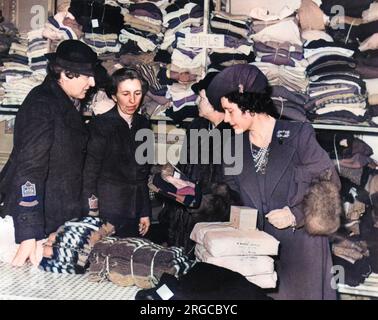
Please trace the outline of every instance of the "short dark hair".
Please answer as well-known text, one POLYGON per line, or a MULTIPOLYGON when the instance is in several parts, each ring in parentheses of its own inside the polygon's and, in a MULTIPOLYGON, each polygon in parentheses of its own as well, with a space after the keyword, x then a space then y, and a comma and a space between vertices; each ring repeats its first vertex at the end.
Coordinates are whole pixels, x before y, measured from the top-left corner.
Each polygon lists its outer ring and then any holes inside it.
POLYGON ((73 72, 67 70, 55 62, 49 62, 47 66, 47 74, 51 77, 56 80, 59 80, 61 76, 61 73, 64 72, 65 74, 69 79, 78 78, 80 77, 80 74, 73 72))
POLYGON ((141 82, 142 90, 142 94, 143 96, 147 93, 149 86, 148 82, 144 79, 142 75, 136 69, 130 68, 123 68, 118 70, 113 73, 110 79, 110 82, 106 90, 107 95, 110 97, 117 94, 119 84, 124 81, 127 80, 132 80, 136 79, 140 81, 141 82))
MULTIPOLYGON (((280 117, 277 112, 272 99, 271 98, 271 94, 272 90, 270 86, 268 86, 261 92, 242 92, 236 91, 226 94, 225 97, 232 103, 237 104, 239 108, 243 113, 247 111, 254 113, 264 113, 276 118, 280 117)), ((224 112, 223 108, 221 107, 219 108, 222 110, 217 110, 224 112)))

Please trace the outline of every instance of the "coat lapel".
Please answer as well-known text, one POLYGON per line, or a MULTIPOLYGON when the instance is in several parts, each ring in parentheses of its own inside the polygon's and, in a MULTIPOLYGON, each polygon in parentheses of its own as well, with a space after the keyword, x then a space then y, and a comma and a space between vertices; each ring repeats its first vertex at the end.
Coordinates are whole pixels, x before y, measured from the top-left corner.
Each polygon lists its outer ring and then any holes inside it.
POLYGON ((63 115, 64 123, 69 127, 82 132, 87 135, 87 131, 83 122, 83 120, 80 114, 76 109, 72 101, 71 100, 58 84, 57 82, 50 80, 45 82, 51 86, 52 91, 55 95, 59 102, 59 106, 57 106, 62 114, 63 115))
POLYGON ((267 201, 269 201, 277 185, 287 169, 293 158, 296 148, 294 145, 294 139, 292 139, 297 133, 298 127, 294 128, 289 121, 285 121, 277 120, 275 128, 273 133, 271 145, 271 149, 268 162, 266 173, 267 174, 266 181, 266 185, 267 201), (280 136, 282 137, 285 133, 289 135, 288 137, 279 138, 280 136))

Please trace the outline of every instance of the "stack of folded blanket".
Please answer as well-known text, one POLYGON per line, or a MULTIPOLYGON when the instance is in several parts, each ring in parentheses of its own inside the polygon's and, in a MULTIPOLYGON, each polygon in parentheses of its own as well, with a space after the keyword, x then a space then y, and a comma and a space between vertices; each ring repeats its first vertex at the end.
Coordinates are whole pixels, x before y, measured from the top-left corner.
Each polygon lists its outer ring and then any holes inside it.
POLYGON ((183 249, 175 247, 166 248, 156 244, 148 240, 139 238, 127 238, 123 239, 115 238, 107 238, 98 242, 94 247, 89 257, 90 263, 90 280, 96 282, 107 279, 120 286, 131 286, 135 285, 141 288, 152 288, 157 284, 164 273, 170 274, 177 277, 187 273, 194 263, 194 261, 190 261, 188 257, 184 255, 183 249))
POLYGON ((215 222, 211 223, 197 223, 194 228, 191 234, 191 239, 197 243, 195 250, 195 254, 198 260, 204 262, 216 265, 239 273, 246 277, 247 280, 262 288, 272 288, 276 287, 277 275, 274 269, 274 260, 269 256, 274 256, 278 254, 278 250, 279 242, 275 238, 264 232, 256 230, 252 231, 239 230, 232 227, 230 222, 215 222))
POLYGON ((51 234, 45 244, 44 257, 40 264, 40 268, 46 271, 58 273, 80 274, 85 272, 88 267, 88 257, 95 243, 108 236, 114 234, 114 227, 108 223, 97 217, 88 217, 90 216, 69 221, 59 228, 56 233, 51 234), (48 255, 48 248, 51 248, 51 253, 48 255))

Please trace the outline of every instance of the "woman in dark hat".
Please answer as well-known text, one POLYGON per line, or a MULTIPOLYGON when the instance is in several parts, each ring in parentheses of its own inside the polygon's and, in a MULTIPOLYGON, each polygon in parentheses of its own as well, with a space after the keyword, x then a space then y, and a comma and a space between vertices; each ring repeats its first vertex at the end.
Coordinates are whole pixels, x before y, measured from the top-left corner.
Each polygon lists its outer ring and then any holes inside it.
POLYGON ((184 150, 181 152, 179 166, 180 170, 190 179, 199 183, 202 190, 209 189, 211 183, 220 182, 222 178, 222 171, 221 160, 223 136, 226 131, 231 136, 232 129, 230 125, 224 122, 224 112, 216 111, 209 101, 206 95, 206 90, 211 81, 218 72, 210 72, 200 81, 192 86, 192 89, 198 97, 197 101, 199 116, 191 122, 186 131, 186 139, 184 143, 184 150), (201 131, 206 133, 199 136, 199 138, 195 139, 201 131), (202 156, 209 156, 207 159, 202 156), (219 137, 222 139, 217 139, 219 137))
POLYGON ((107 112, 97 116, 92 121, 90 127, 90 139, 88 144, 87 155, 84 172, 83 202, 85 214, 98 212, 100 217, 104 218, 115 227, 116 234, 121 237, 144 235, 148 232, 150 225, 151 208, 147 184, 150 166, 146 164, 139 164, 136 159, 136 150, 144 142, 136 140, 136 135, 139 130, 150 129, 150 122, 138 112, 148 88, 148 84, 138 71, 130 68, 124 68, 116 71, 111 77, 111 82, 108 92, 115 102, 115 106, 107 112))
POLYGON ((189 209, 180 204, 168 201, 159 215, 159 220, 168 230, 168 245, 183 246, 187 253, 191 251, 193 253, 194 242, 190 240, 190 234, 196 222, 213 221, 228 221, 229 217, 230 201, 227 191, 219 187, 223 180, 222 166, 223 158, 223 142, 234 134, 230 125, 224 122, 224 113, 220 111, 215 110, 209 101, 206 95, 206 90, 209 85, 218 72, 208 72, 205 78, 192 86, 192 90, 198 95, 197 103, 200 117, 193 120, 188 127, 186 131, 186 136, 180 156, 180 160, 177 166, 186 177, 199 185, 202 193, 205 197, 212 197, 217 192, 216 198, 202 200, 202 206, 198 209, 189 209))
POLYGON ((48 74, 43 83, 32 90, 24 101, 17 114, 14 132, 14 147, 9 160, 0 175, 0 203, 4 202, 2 210, 3 214, 13 216, 16 242, 21 244, 12 264, 19 266, 23 265, 28 258, 33 264, 37 264, 36 257, 36 242, 44 238, 65 222, 81 215, 81 184, 86 145, 88 136, 79 112, 80 100, 85 97, 87 90, 95 85, 94 74, 98 56, 84 43, 74 40, 62 41, 55 53, 49 54, 48 74))
MULTIPOLYGON (((335 232, 339 225, 338 212, 330 210, 331 223, 325 226, 305 217, 305 196, 313 182, 317 181, 326 171, 332 174, 334 189, 338 190, 340 183, 333 164, 325 151, 321 148, 316 140, 314 131, 310 124, 275 119, 275 113, 266 77, 253 65, 236 65, 225 69, 214 78, 207 91, 210 103, 225 112, 225 121, 235 129, 236 135, 231 141, 233 149, 243 161, 238 174, 229 174, 225 165, 225 178, 229 186, 239 194, 244 205, 259 209, 258 228, 270 234, 280 241, 280 249, 277 265, 279 281, 276 291, 271 296, 278 299, 336 299, 336 291, 331 286, 331 271, 332 263, 327 234, 335 232), (241 138, 238 145, 236 137, 241 138), (305 228, 301 227, 305 222, 305 228)), ((324 208, 332 207, 334 203, 324 203, 324 208)))

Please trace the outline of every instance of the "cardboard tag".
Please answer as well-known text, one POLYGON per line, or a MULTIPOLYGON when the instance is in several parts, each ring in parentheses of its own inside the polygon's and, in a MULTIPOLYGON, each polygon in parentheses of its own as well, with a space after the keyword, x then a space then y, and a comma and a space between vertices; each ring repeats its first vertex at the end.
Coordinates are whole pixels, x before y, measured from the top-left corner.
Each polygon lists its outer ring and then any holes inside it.
POLYGON ((256 230, 257 224, 257 219, 258 213, 257 209, 252 208, 244 206, 231 206, 230 221, 233 227, 240 230, 251 231, 252 231, 256 230))
POLYGON ((91 23, 92 21, 92 27, 94 28, 98 28, 99 26, 99 24, 98 19, 92 19, 91 23))
POLYGON ((181 179, 181 174, 179 172, 175 171, 174 172, 173 177, 179 179, 181 179))
POLYGON ((163 300, 167 300, 171 299, 174 295, 172 291, 168 288, 168 286, 164 284, 163 286, 159 288, 156 292, 163 300))

